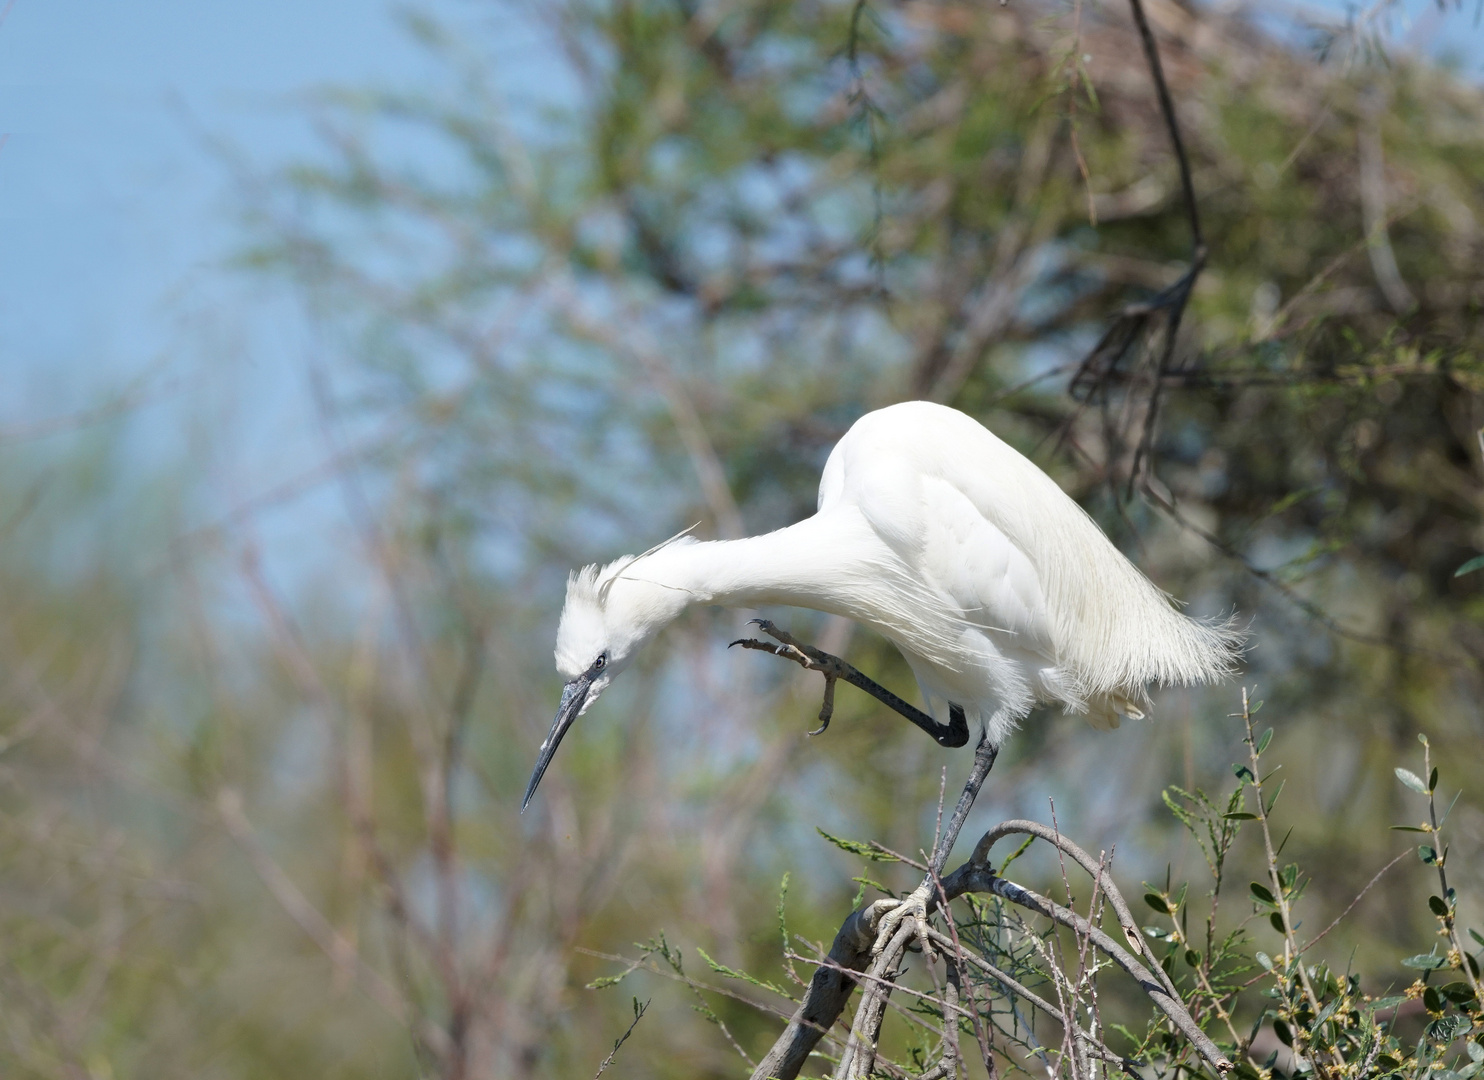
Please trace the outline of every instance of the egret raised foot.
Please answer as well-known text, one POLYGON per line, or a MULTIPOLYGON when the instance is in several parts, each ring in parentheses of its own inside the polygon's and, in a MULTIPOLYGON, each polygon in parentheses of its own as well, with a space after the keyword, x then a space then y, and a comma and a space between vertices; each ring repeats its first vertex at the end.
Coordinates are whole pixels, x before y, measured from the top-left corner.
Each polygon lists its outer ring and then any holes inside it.
POLYGON ((824 698, 818 717, 821 726, 807 733, 811 736, 822 734, 828 727, 833 714, 835 682, 843 680, 865 691, 931 735, 942 747, 957 748, 966 745, 969 735, 966 718, 962 707, 950 704, 950 723, 942 724, 863 674, 840 658, 799 641, 767 619, 757 618, 749 621, 780 644, 774 644, 753 639, 736 639, 728 645, 766 652, 796 662, 806 669, 821 672, 825 678, 824 698))

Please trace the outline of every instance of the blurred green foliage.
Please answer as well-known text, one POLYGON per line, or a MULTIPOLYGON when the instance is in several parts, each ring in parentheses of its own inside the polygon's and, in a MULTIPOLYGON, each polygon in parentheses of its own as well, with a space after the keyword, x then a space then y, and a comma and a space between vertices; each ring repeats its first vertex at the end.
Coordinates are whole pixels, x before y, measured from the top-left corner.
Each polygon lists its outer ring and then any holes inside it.
MULTIPOLYGON (((1451 869, 1465 925, 1483 926, 1484 826, 1472 781, 1484 764, 1484 574, 1456 572, 1484 549, 1483 423, 1484 97, 1446 72, 1411 60, 1367 61, 1363 25, 1334 37, 1324 61, 1263 35, 1237 11, 1150 7, 1189 152, 1210 257, 1165 370, 1156 321, 1134 349, 1084 362, 1116 313, 1174 282, 1191 254, 1175 165, 1126 13, 1074 4, 577 1, 506 12, 557 88, 501 77, 501 40, 409 15, 445 78, 428 86, 327 91, 309 104, 322 152, 283 173, 245 178, 243 266, 300 296, 324 346, 310 373, 347 525, 331 542, 363 588, 350 596, 283 589, 249 526, 188 531, 192 462, 168 483, 141 484, 112 472, 106 444, 2 443, 0 778, 4 778, 0 1072, 22 1077, 589 1076, 635 1016, 625 991, 586 990, 630 944, 666 934, 688 978, 713 961, 782 985, 774 883, 790 871, 789 928, 826 943, 868 877, 902 890, 911 878, 827 847, 813 827, 914 853, 927 843, 945 764, 950 791, 968 765, 845 693, 827 739, 802 741, 818 687, 721 649, 732 615, 694 612, 576 732, 525 819, 517 802, 557 690, 548 650, 567 569, 645 547, 698 519, 708 534, 767 530, 807 514, 827 449, 858 414, 903 397, 934 397, 972 413, 1055 475, 1155 580, 1204 615, 1236 610, 1253 622, 1248 674, 1281 717, 1289 857, 1309 875, 1301 917, 1327 924, 1395 852, 1386 828, 1411 813, 1392 774, 1421 730, 1468 793, 1453 812, 1451 869)), ((1037 715, 1002 758, 973 820, 1057 809, 1061 828, 1091 850, 1116 847, 1119 880, 1185 879, 1206 864, 1161 806, 1160 791, 1214 786, 1236 748, 1233 688, 1165 695, 1153 722, 1095 735, 1073 719, 1037 715)), ((744 1004, 669 982, 637 973, 652 1004, 607 1075, 735 1076, 742 1061, 709 1017, 754 1056, 778 1028, 744 1004)), ((1431 941, 1425 883, 1387 875, 1316 951, 1350 997, 1412 982, 1402 962, 1431 941)), ((793 612, 787 619, 907 694, 906 667, 882 644, 793 612)), ((1261 847, 1239 840, 1228 855, 1235 875, 1263 873, 1261 847)), ((1273 1007, 1286 1025, 1309 1023, 1287 999, 1273 1007)))

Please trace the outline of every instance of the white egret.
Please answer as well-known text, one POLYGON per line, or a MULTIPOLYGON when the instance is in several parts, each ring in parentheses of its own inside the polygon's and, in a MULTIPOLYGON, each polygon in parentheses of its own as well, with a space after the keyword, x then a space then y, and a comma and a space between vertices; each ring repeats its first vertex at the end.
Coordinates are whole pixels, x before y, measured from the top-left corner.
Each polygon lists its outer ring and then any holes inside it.
MULTIPOLYGON (((772 604, 801 607, 848 617, 894 642, 916 675, 929 716, 895 699, 888 702, 949 746, 967 742, 966 716, 980 719, 984 743, 996 748, 1038 702, 1057 704, 1102 729, 1118 726, 1119 716, 1142 717, 1150 684, 1183 685, 1219 680, 1234 668, 1240 637, 1231 624, 1200 622, 1186 616, 1115 548, 1090 517, 1038 467, 963 412, 928 402, 905 402, 864 415, 841 438, 825 463, 814 516, 764 536, 704 543, 682 534, 646 552, 572 574, 555 644, 556 668, 568 680, 521 806, 528 804, 563 736, 650 638, 694 603, 746 608, 772 604)), ((799 646, 818 662, 809 666, 869 688, 869 681, 828 655, 799 646)), ((764 629, 787 644, 772 650, 797 659, 791 639, 765 624, 764 629)))

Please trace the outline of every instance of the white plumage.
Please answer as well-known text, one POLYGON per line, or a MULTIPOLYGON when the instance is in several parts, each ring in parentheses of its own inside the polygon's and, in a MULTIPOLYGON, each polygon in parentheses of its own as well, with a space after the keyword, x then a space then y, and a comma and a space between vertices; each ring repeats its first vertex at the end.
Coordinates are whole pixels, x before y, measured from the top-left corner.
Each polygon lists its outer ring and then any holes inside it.
POLYGON ((684 535, 639 555, 573 574, 557 634, 556 667, 570 682, 528 792, 528 799, 566 728, 629 662, 642 644, 694 602, 739 607, 790 605, 846 616, 892 640, 912 667, 933 717, 943 722, 951 703, 980 718, 996 745, 1040 702, 1056 703, 1102 728, 1117 726, 1119 715, 1141 716, 1150 683, 1183 685, 1216 680, 1232 672, 1241 638, 1230 623, 1210 624, 1187 618, 1115 548, 1089 516, 1038 467, 964 413, 934 403, 909 402, 875 411, 859 419, 833 449, 821 478, 816 515, 787 528, 745 540, 702 542, 684 535))

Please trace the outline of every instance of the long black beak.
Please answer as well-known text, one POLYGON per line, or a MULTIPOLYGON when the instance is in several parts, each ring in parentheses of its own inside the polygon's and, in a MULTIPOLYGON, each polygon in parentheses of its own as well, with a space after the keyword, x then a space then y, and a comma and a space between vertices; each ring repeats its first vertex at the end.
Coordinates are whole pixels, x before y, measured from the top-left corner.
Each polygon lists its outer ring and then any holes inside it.
POLYGON ((521 806, 522 814, 533 796, 562 739, 579 714, 588 695, 592 681, 591 674, 585 674, 565 684, 557 713, 549 733, 539 749, 537 761, 521 806))

